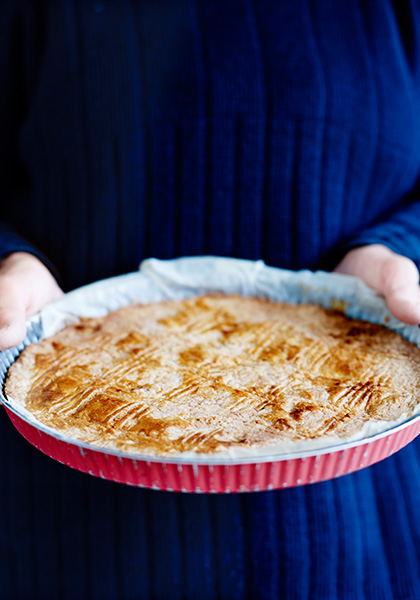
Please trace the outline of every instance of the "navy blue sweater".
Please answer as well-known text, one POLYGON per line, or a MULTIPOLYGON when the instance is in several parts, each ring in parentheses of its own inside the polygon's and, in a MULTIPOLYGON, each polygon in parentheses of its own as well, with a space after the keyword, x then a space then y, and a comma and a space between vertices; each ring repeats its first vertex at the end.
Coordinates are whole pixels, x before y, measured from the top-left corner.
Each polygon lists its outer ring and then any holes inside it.
MULTIPOLYGON (((59 273, 65 289, 136 268, 142 258, 210 254, 259 259, 283 268, 332 268, 350 247, 380 242, 420 263, 420 33, 420 3, 413 0, 378 0, 351 2, 296 0, 3 0, 0 7, 0 177, 2 196, 0 256, 21 249, 36 253, 59 273)), ((420 597, 420 517, 420 445, 416 443, 381 464, 343 479, 293 490, 227 497, 188 496, 132 489, 77 473, 48 459, 25 443, 1 414, 0 460, 0 584, 9 598, 188 599, 273 598, 339 600, 408 600, 420 597)))

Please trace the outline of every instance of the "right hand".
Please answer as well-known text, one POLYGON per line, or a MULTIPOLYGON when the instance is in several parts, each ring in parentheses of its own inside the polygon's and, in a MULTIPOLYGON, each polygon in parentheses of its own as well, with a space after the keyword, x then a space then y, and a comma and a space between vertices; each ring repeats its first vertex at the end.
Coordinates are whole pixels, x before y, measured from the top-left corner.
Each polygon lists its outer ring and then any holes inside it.
POLYGON ((26 320, 50 302, 59 298, 63 293, 50 271, 40 260, 30 253, 22 252, 15 252, 0 261, 0 351, 10 348, 20 343, 26 336, 26 320))

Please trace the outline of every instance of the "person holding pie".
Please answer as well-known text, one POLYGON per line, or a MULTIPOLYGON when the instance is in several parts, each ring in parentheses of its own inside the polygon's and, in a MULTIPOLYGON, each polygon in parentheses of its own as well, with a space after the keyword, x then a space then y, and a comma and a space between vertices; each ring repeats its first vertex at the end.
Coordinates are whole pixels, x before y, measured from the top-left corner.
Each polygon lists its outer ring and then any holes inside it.
MULTIPOLYGON (((320 269, 354 275, 384 296, 392 313, 404 323, 420 324, 419 268, 420 264, 420 7, 417 1, 352 3, 258 0, 207 1, 106 0, 5 0, 0 8, 0 167, 3 199, 0 232, 0 349, 13 347, 25 337, 25 319, 68 290, 99 279, 135 270, 142 258, 211 255, 264 260, 267 264, 288 269, 320 269)), ((420 597, 418 499, 420 491, 420 445, 418 441, 384 462, 344 478, 295 489, 229 496, 194 496, 134 489, 78 473, 47 458, 20 439, 2 410, 0 421, 0 508, 3 516, 0 574, 4 598, 93 598, 104 599, 249 598, 405 600, 420 597)))

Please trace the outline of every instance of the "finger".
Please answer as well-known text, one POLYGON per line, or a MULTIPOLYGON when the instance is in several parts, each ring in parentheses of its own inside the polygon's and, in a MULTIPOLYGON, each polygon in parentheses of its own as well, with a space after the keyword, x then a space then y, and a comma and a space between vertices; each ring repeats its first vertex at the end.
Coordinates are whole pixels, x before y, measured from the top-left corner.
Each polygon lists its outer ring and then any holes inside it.
POLYGON ((26 334, 26 314, 24 309, 16 307, 0 307, 0 350, 4 350, 13 347, 22 342, 26 334))
POLYGON ((390 312, 399 320, 408 324, 420 324, 420 294, 418 286, 406 286, 391 291, 387 296, 385 296, 390 312))
POLYGON ((24 298, 7 279, 0 277, 0 350, 10 348, 20 343, 25 338, 26 332, 26 308, 24 298))
POLYGON ((382 259, 379 271, 379 281, 380 291, 385 295, 399 288, 403 288, 407 286, 414 287, 418 286, 419 280, 419 272, 414 262, 406 257, 394 253, 389 256, 382 259))
POLYGON ((379 272, 379 291, 384 295, 391 313, 398 319, 409 324, 416 324, 420 323, 420 300, 419 273, 415 263, 408 258, 395 254, 383 260, 379 272))
POLYGON ((28 303, 26 307, 26 318, 30 317, 42 309, 45 305, 62 297, 64 293, 52 277, 40 288, 39 286, 35 286, 28 298, 28 303))

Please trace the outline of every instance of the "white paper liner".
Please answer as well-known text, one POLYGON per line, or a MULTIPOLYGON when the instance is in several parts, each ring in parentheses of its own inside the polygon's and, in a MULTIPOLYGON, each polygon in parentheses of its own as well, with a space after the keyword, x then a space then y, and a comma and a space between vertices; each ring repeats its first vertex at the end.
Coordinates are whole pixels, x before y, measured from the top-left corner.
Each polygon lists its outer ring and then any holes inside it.
MULTIPOLYGON (((144 303, 156 302, 168 299, 182 299, 193 295, 216 292, 264 297, 271 300, 295 303, 312 303, 328 308, 338 308, 349 316, 384 325, 396 331, 413 343, 420 345, 420 330, 418 326, 405 325, 394 318, 390 313, 383 298, 366 286, 359 279, 344 275, 322 272, 301 271, 295 272, 266 266, 262 261, 253 261, 216 257, 188 257, 165 261, 150 259, 143 261, 138 272, 96 282, 73 291, 48 306, 28 321, 28 336, 24 343, 10 351, 0 352, 0 375, 4 379, 7 369, 25 345, 48 337, 68 324, 77 322, 80 317, 99 317, 124 306, 139 302, 144 303)), ((316 439, 287 442, 256 449, 236 448, 217 453, 218 458, 258 457, 293 454, 328 448, 367 438, 394 428, 420 412, 420 401, 417 409, 409 416, 403 415, 396 421, 369 421, 360 432, 350 437, 324 436, 316 439)), ((24 419, 62 440, 73 442, 78 441, 65 436, 36 420, 31 413, 11 398, 3 398, 5 404, 24 419)), ((205 455, 186 452, 179 455, 184 458, 195 457, 205 460, 205 455)), ((213 460, 216 454, 206 455, 213 460)), ((110 450, 114 454, 119 451, 110 450)))

